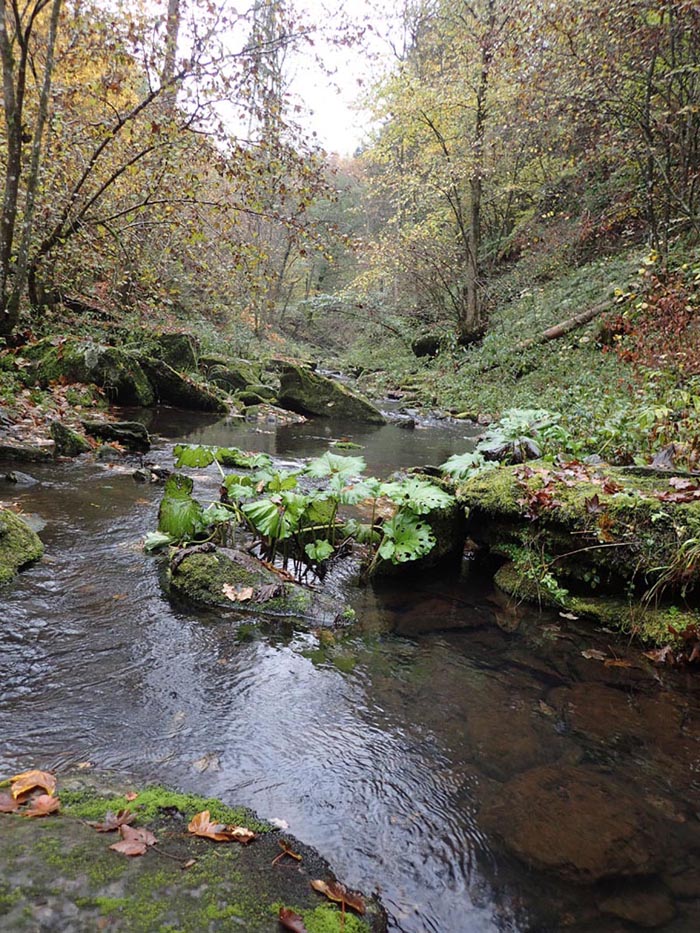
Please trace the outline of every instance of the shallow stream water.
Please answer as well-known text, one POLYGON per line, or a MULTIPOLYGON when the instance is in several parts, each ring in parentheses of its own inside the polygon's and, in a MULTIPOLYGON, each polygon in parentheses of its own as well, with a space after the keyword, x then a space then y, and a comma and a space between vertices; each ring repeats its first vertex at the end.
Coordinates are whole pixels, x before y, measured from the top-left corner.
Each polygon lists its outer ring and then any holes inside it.
MULTIPOLYGON (((459 933, 463 931, 619 931, 636 929, 620 916, 651 896, 646 916, 679 933, 696 930, 700 889, 700 693, 694 676, 658 670, 610 633, 594 633, 580 623, 523 612, 500 597, 465 565, 422 580, 413 576, 349 593, 358 614, 358 630, 328 646, 313 633, 276 634, 224 613, 208 613, 170 603, 160 589, 158 559, 143 555, 141 537, 154 527, 162 488, 137 484, 132 478, 135 461, 116 465, 81 462, 28 467, 40 484, 22 489, 2 482, 0 495, 43 519, 46 557, 2 593, 0 637, 0 773, 30 765, 61 769, 86 762, 250 806, 263 816, 286 820, 293 834, 319 850, 345 884, 379 894, 389 914, 389 929, 403 933, 459 933), (561 775, 567 802, 561 832, 579 837, 562 845, 593 848, 588 879, 544 856, 563 842, 541 816, 551 802, 551 775, 561 775), (633 848, 639 866, 630 882, 589 884, 606 832, 612 846, 633 848), (594 648, 614 663, 583 656, 594 648), (621 843, 617 825, 633 827, 621 843)), ((394 468, 440 462, 469 445, 465 426, 436 424, 410 431, 391 425, 377 430, 312 422, 292 427, 245 425, 163 410, 147 414, 160 439, 148 459, 170 466, 173 441, 224 444, 265 451, 282 461, 318 455, 341 436, 363 445, 370 471, 384 476, 394 468)), ((198 482, 215 491, 212 469, 199 472, 198 482)))

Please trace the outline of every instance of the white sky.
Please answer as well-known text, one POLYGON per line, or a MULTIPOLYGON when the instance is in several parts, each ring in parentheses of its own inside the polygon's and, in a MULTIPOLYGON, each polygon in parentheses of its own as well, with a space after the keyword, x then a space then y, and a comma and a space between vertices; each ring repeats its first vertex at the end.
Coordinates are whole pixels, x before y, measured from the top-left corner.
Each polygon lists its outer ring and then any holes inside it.
POLYGON ((316 132, 319 141, 327 151, 350 156, 366 136, 370 128, 370 116, 357 108, 356 102, 368 80, 391 61, 391 50, 380 34, 390 28, 389 22, 402 6, 401 0, 385 0, 381 13, 377 13, 377 0, 297 0, 296 6, 319 28, 320 35, 313 50, 307 49, 289 59, 289 74, 292 92, 299 98, 305 112, 296 116, 303 126, 316 132), (366 31, 363 42, 347 47, 336 47, 323 40, 323 32, 341 28, 347 19, 355 24, 372 23, 372 31, 366 31), (324 61, 331 74, 326 74, 314 60, 314 50, 324 61))

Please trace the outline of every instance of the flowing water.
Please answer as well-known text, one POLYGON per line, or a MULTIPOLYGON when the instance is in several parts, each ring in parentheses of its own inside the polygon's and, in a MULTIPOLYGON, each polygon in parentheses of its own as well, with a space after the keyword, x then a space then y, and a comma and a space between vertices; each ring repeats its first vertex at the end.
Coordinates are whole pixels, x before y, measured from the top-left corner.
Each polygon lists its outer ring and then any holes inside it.
MULTIPOLYGON (((85 762, 251 806, 263 816, 287 820, 292 833, 321 852, 345 884, 379 894, 389 914, 389 929, 404 933, 480 931, 634 930, 618 915, 649 897, 646 913, 674 931, 695 931, 700 883, 700 696, 694 678, 656 670, 611 635, 592 633, 574 623, 517 612, 465 567, 447 574, 397 580, 350 594, 360 622, 356 631, 327 646, 313 633, 278 634, 237 620, 234 613, 208 613, 168 602, 159 585, 159 560, 142 554, 141 536, 154 527, 162 489, 133 481, 134 463, 111 465, 89 462, 31 466, 39 485, 26 488, 2 485, 3 498, 41 517, 47 556, 2 593, 0 644, 0 773, 29 765, 63 769, 85 762), (594 846, 619 824, 630 825, 652 815, 644 834, 643 883, 586 885, 560 865, 542 871, 542 849, 556 849, 562 839, 543 840, 541 789, 551 771, 564 775, 572 820, 562 831, 581 835, 580 846, 594 846), (532 786, 532 815, 519 796, 523 774, 532 786), (610 896, 624 899, 615 919, 600 911, 610 896), (616 661, 611 665, 581 654, 593 646, 616 661), (512 799, 513 838, 505 817, 512 799)), ((174 439, 266 450, 281 461, 321 454, 340 435, 363 445, 370 471, 383 476, 396 467, 442 462, 469 445, 465 426, 437 424, 410 432, 391 425, 377 430, 319 424, 263 428, 162 410, 148 427, 162 436, 149 458, 168 466, 174 439)), ((217 484, 212 470, 200 471, 198 482, 214 492, 217 484)))

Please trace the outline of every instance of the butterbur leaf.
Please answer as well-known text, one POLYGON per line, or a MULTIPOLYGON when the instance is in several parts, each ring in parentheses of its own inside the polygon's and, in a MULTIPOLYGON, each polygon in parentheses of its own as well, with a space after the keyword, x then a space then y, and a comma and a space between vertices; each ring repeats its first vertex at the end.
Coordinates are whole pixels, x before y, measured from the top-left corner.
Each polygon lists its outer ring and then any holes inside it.
POLYGON ((363 457, 351 457, 339 455, 328 451, 326 453, 310 462, 305 471, 310 477, 321 478, 337 474, 348 476, 359 474, 365 470, 366 463, 363 457))
POLYGON ((46 794, 38 796, 31 801, 31 807, 24 812, 23 816, 31 818, 47 816, 52 813, 57 812, 60 808, 60 802, 57 797, 46 794))
POLYGON ((384 539, 379 548, 379 553, 382 558, 390 560, 395 564, 417 559, 428 553, 434 545, 436 540, 428 524, 420 521, 410 513, 400 512, 383 525, 384 539))
POLYGON ((206 467, 213 463, 215 459, 215 454, 213 448, 200 445, 187 445, 179 444, 174 447, 173 453, 175 458, 175 464, 178 468, 182 467, 199 468, 206 467))
POLYGON ((158 530, 178 540, 191 538, 207 523, 202 517, 202 509, 200 505, 191 495, 193 488, 193 481, 184 475, 175 473, 168 478, 166 482, 158 516, 158 530))
POLYGON ((145 535, 143 546, 145 551, 149 553, 171 544, 175 542, 175 540, 171 535, 160 532, 150 532, 145 535))
POLYGON ((366 905, 364 899, 358 894, 347 889, 344 885, 337 881, 311 880, 311 886, 331 900, 354 910, 360 914, 365 914, 366 910, 366 905))
POLYGON ((317 562, 321 562, 327 559, 332 555, 334 550, 332 545, 326 539, 320 539, 306 545, 304 550, 309 559, 317 562))
POLYGON ((93 827, 97 832, 103 833, 117 830, 123 825, 129 825, 134 821, 135 815, 127 808, 118 811, 116 814, 110 810, 106 812, 103 823, 95 822, 90 822, 89 825, 93 827))
POLYGON ((278 916, 279 922, 284 929, 291 931, 291 933, 308 933, 301 916, 294 912, 291 908, 281 907, 278 916))
POLYGON ((47 795, 52 795, 56 788, 56 780, 53 774, 38 770, 30 770, 14 776, 10 780, 12 785, 11 790, 12 796, 17 799, 33 790, 37 788, 44 790, 47 795))
POLYGON ((119 828, 119 832, 121 837, 121 841, 110 846, 110 848, 122 854, 129 856, 139 856, 144 854, 150 846, 155 845, 157 841, 155 836, 148 830, 135 828, 122 824, 119 828))
POLYGON ((409 509, 416 514, 421 515, 427 514, 433 510, 446 508, 454 503, 454 497, 438 486, 428 481, 417 479, 412 479, 402 482, 386 483, 382 485, 382 494, 394 502, 409 509))
POLYGON ((17 811, 19 807, 19 804, 10 794, 0 793, 0 813, 8 813, 17 811))

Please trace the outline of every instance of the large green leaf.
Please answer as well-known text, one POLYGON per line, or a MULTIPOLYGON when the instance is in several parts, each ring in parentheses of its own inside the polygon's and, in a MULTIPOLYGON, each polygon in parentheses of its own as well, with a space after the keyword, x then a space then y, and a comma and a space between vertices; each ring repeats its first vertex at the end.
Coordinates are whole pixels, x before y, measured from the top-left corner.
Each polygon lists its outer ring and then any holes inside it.
POLYGON ((451 456, 440 468, 451 477, 457 480, 464 480, 481 472, 484 472, 499 467, 496 462, 486 460, 480 451, 473 451, 451 456))
POLYGON ((175 466, 179 468, 183 467, 198 468, 206 467, 213 463, 215 459, 214 448, 201 445, 191 445, 179 444, 174 447, 175 466))
POLYGON ((406 508, 419 515, 427 514, 431 511, 448 507, 454 503, 454 497, 433 483, 414 478, 405 481, 386 483, 381 486, 381 493, 392 501, 406 508))
POLYGON ((305 471, 310 477, 319 478, 340 474, 347 477, 362 473, 366 467, 365 459, 361 457, 342 456, 329 451, 310 462, 305 471))
POLYGON ((384 538, 379 548, 379 556, 396 564, 417 559, 427 554, 433 547, 436 540, 428 524, 420 520, 413 514, 409 512, 399 512, 383 525, 384 538))
POLYGON ((333 554, 334 548, 326 539, 319 539, 306 545, 304 549, 306 554, 311 561, 320 562, 326 560, 333 554))
POLYGON ((166 481, 158 516, 158 530, 169 535, 176 540, 185 540, 191 538, 206 526, 201 505, 192 497, 193 483, 190 478, 174 472, 166 481))
POLYGON ((251 522, 258 533, 268 538, 279 541, 286 540, 300 528, 301 519, 308 504, 308 497, 290 492, 286 492, 270 498, 265 498, 252 502, 244 504, 241 509, 251 522))
POLYGON ((149 553, 176 542, 169 534, 167 534, 160 532, 150 532, 145 535, 143 546, 145 551, 149 553))

